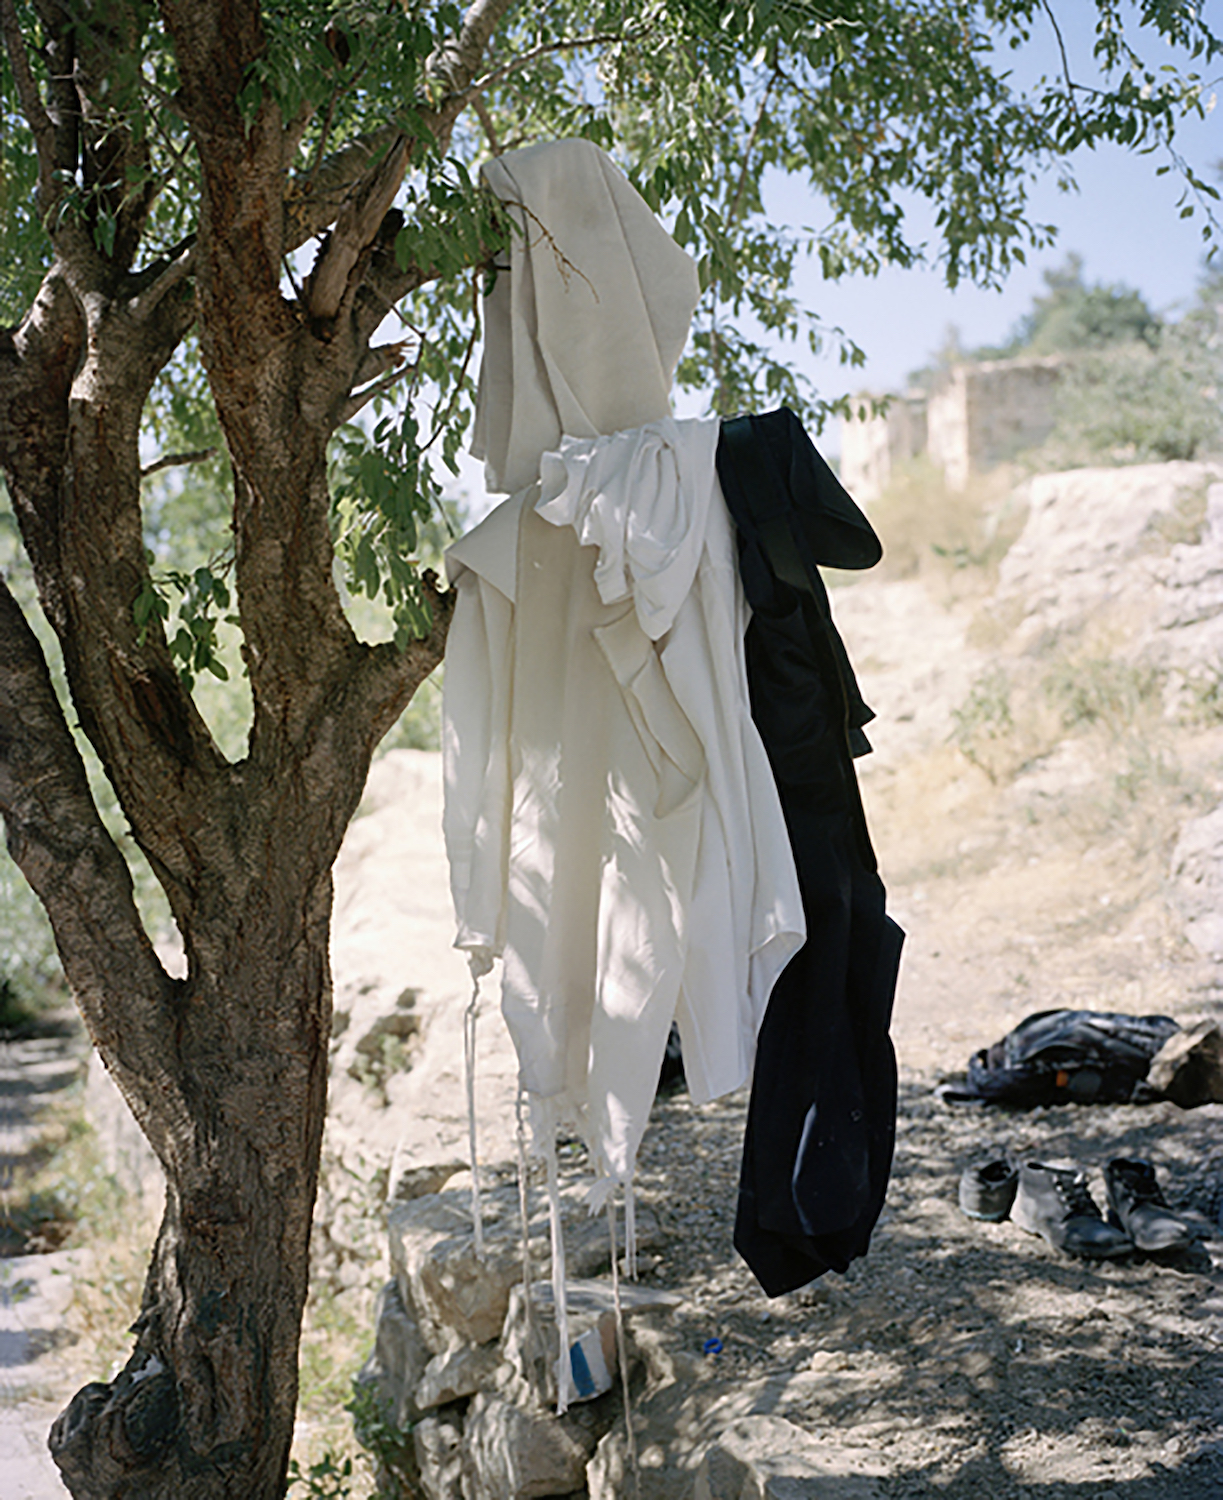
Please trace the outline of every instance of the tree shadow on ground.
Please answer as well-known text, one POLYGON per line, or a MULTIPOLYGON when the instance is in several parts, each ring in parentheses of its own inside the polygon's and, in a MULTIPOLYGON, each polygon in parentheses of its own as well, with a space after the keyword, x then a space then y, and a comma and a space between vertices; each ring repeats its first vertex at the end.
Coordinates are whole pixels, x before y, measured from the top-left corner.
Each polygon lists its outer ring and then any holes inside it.
MULTIPOLYGON (((729 1225, 711 1239, 704 1263, 688 1249, 690 1303, 678 1319, 679 1336, 696 1351, 711 1334, 723 1340, 722 1377, 757 1390, 754 1409, 782 1414, 821 1437, 881 1460, 890 1475, 880 1486, 888 1500, 929 1495, 955 1500, 1012 1500, 1189 1500, 1223 1493, 1223 1285, 1217 1255, 1202 1247, 1175 1259, 1090 1263, 1063 1257, 1012 1224, 978 1224, 962 1216, 955 1205, 958 1176, 968 1161, 1010 1150, 1042 1159, 1069 1158, 1091 1169, 1094 1195, 1104 1205, 1099 1171, 1111 1156, 1148 1156, 1156 1161, 1170 1201, 1212 1217, 1223 1177, 1223 1106, 1183 1112, 1172 1106, 1061 1107, 1022 1114, 953 1110, 932 1097, 929 1080, 908 1080, 903 1087, 896 1163, 888 1204, 868 1256, 842 1278, 829 1275, 805 1290, 767 1305, 744 1268, 726 1257, 729 1225)), ((708 1163, 735 1153, 742 1126, 741 1106, 702 1111, 692 1155, 708 1163)))

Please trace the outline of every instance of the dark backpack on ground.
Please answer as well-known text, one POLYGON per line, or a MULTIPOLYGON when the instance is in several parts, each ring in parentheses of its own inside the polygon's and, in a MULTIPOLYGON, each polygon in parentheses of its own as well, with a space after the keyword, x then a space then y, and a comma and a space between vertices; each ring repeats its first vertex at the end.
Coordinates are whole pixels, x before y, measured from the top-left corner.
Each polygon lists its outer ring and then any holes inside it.
POLYGON ((1031 1015, 996 1044, 973 1055, 969 1062, 966 1087, 951 1086, 941 1093, 951 1102, 984 1102, 1028 1108, 1059 1103, 1106 1103, 1131 1102, 1156 1053, 1179 1028, 1176 1022, 1164 1016, 1141 1016, 1080 1010, 1052 1010, 1031 1015))

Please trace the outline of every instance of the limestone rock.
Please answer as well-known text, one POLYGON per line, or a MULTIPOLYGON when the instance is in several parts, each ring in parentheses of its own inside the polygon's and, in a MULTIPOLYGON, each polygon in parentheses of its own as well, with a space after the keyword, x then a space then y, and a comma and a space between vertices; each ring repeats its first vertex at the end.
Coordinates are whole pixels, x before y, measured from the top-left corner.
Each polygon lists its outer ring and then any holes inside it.
POLYGON ((467 1170, 467 1163, 457 1160, 397 1170, 397 1163, 392 1159, 391 1184, 387 1197, 393 1201, 408 1201, 440 1192, 452 1177, 467 1170))
POLYGON ((1199 951, 1209 956, 1223 955, 1223 805, 1205 816, 1191 820, 1184 827, 1173 853, 1171 868, 1174 902, 1186 921, 1186 936, 1199 951))
POLYGON ((1223 1102, 1223 1032, 1216 1021, 1203 1020, 1172 1035, 1152 1061, 1146 1082, 1158 1092, 1184 1109, 1212 1102, 1223 1102))
MULTIPOLYGON (((688 1383, 673 1382, 651 1395, 637 1387, 632 1392, 632 1416, 642 1500, 691 1500, 695 1456, 700 1450, 700 1398, 688 1383)), ((622 1418, 600 1441, 586 1472, 590 1500, 619 1500, 635 1493, 625 1427, 622 1418)))
POLYGON ((373 1385, 383 1409, 399 1428, 406 1429, 421 1412, 414 1395, 431 1354, 422 1337, 417 1323, 404 1306, 397 1283, 393 1281, 383 1287, 377 1299, 375 1347, 355 1379, 359 1386, 373 1385))
MULTIPOLYGON (((530 1308, 521 1281, 511 1289, 502 1342, 502 1356, 539 1405, 554 1405, 557 1397, 555 1373, 558 1345, 551 1284, 540 1280, 531 1285, 530 1308)), ((615 1372, 614 1300, 610 1282, 572 1280, 567 1283, 567 1304, 571 1343, 595 1325, 606 1335, 604 1353, 610 1371, 615 1372)), ((670 1313, 681 1299, 665 1291, 629 1283, 620 1286, 620 1299, 625 1321, 630 1371, 642 1356, 634 1337, 644 1314, 670 1313)), ((671 1377, 668 1370, 655 1384, 671 1377)))
POLYGON ((1150 565, 1162 548, 1160 533, 1186 499, 1220 478, 1217 466, 1182 461, 1105 469, 1080 469, 1035 477, 1024 487, 1029 509, 1024 531, 1000 565, 999 595, 1021 595, 1027 613, 1017 637, 1025 646, 1038 640, 1043 632, 1071 628, 1125 588, 1153 588, 1155 570, 1150 565), (1108 525, 1100 525, 1101 505, 1107 504, 1108 525))
POLYGON ((494 1343, 482 1346, 464 1345, 450 1352, 436 1355, 429 1361, 415 1393, 416 1406, 425 1411, 454 1402, 491 1386, 502 1361, 501 1348, 494 1343))
MULTIPOLYGON (((423 1335, 435 1352, 444 1352, 459 1343, 485 1344, 501 1335, 512 1287, 522 1279, 521 1240, 517 1185, 512 1182, 484 1191, 482 1200, 485 1234, 484 1257, 475 1256, 468 1174, 461 1175, 439 1193, 392 1204, 387 1220, 391 1262, 405 1303, 418 1317, 423 1335)), ((576 1182, 563 1193, 567 1263, 571 1276, 581 1278, 608 1267, 610 1255, 606 1224, 585 1211, 582 1185, 576 1182)), ((546 1211, 542 1203, 535 1205, 530 1222, 532 1278, 541 1278, 548 1270, 548 1232, 546 1211)), ((643 1207, 638 1211, 638 1243, 643 1250, 662 1242, 657 1218, 643 1207)))
MULTIPOLYGON (((638 1433, 638 1469, 640 1477, 640 1500, 692 1500, 693 1471, 660 1444, 648 1442, 642 1447, 642 1435, 638 1433)), ((587 1483, 590 1500, 616 1500, 635 1495, 633 1475, 628 1456, 624 1428, 618 1424, 600 1442, 587 1468, 587 1483)))
POLYGON ((455 1412, 442 1412, 422 1418, 412 1429, 420 1486, 427 1500, 462 1500, 462 1420, 455 1412))
POLYGON ((461 1342, 479 1346, 500 1336, 512 1284, 521 1277, 520 1244, 508 1192, 486 1193, 484 1202, 485 1242, 483 1258, 476 1256, 468 1194, 451 1190, 392 1205, 387 1219, 391 1263, 405 1301, 419 1316, 424 1337, 435 1352, 444 1352, 461 1342))
POLYGON ((879 1500, 877 1477, 859 1455, 822 1443, 783 1417, 755 1415, 735 1421, 708 1447, 699 1464, 692 1500, 879 1500))
POLYGON ((481 1392, 472 1399, 464 1425, 462 1452, 464 1500, 539 1500, 543 1497, 569 1495, 583 1487, 587 1463, 597 1438, 586 1425, 523 1409, 493 1395, 481 1392))

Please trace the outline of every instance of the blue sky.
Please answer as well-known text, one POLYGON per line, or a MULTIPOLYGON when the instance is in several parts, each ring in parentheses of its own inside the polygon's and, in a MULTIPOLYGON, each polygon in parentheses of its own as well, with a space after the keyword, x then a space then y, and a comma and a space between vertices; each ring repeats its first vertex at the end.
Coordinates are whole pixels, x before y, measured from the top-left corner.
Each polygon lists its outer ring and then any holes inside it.
MULTIPOLYGON (((1174 315, 1192 298, 1202 268, 1201 214, 1181 220, 1177 203, 1183 184, 1175 174, 1155 175, 1166 158, 1108 146, 1078 153, 1071 161, 1079 191, 1069 194, 1060 191, 1053 171, 1034 184, 1031 200, 1033 220, 1059 226, 1055 247, 1032 255, 1027 265, 1012 273, 1001 291, 962 286, 952 293, 936 269, 892 270, 826 284, 815 261, 803 261, 794 282, 801 302, 824 321, 842 327, 866 351, 867 365, 859 370, 840 366, 833 355, 819 361, 804 352, 794 359, 828 397, 862 389, 880 392, 901 389, 907 373, 923 364, 943 342, 948 325, 955 324, 966 347, 1000 341, 1043 289, 1042 271, 1062 264, 1070 251, 1082 255, 1087 282, 1121 283, 1138 289, 1155 311, 1174 315)), ((1220 182, 1217 165, 1223 163, 1223 108, 1216 108, 1204 121, 1188 120, 1178 135, 1178 149, 1208 181, 1220 182)), ((1075 81, 1096 82, 1091 46, 1094 6, 1071 0, 1057 8, 1075 81)), ((767 188, 768 205, 777 222, 820 223, 823 206, 794 179, 779 178, 767 188)), ((1027 81, 1061 66, 1052 29, 1035 32, 1030 46, 1015 54, 1017 74, 1027 81)), ((924 233, 921 207, 914 211, 915 233, 924 233)), ((822 443, 831 452, 839 445, 831 430, 822 443)), ((1156 65, 1163 58, 1144 44, 1156 65)))
MULTIPOLYGON (((948 324, 956 324, 966 346, 998 342, 1043 289, 1042 271, 1061 264, 1071 250, 1082 255, 1086 280, 1135 286, 1155 310, 1173 314, 1193 296, 1202 266, 1201 218, 1180 219, 1177 207, 1180 185, 1172 175, 1156 177, 1158 159, 1107 146, 1074 161, 1079 192, 1062 194, 1051 176, 1038 184, 1033 195, 1033 216, 1059 226, 1056 247, 1032 255, 1027 265, 1013 272, 1001 290, 986 290, 968 285, 949 291, 937 269, 887 270, 875 277, 860 276, 826 284, 815 261, 803 261, 794 282, 802 304, 826 321, 841 326, 866 350, 868 365, 858 370, 842 368, 832 356, 819 361, 808 355, 800 363, 829 397, 853 389, 892 390, 941 343, 948 324)), ((1223 154, 1223 114, 1222 110, 1186 133, 1186 153, 1200 171, 1223 154)), ((793 219, 815 207, 794 182, 779 182, 769 195, 776 214, 793 219)))

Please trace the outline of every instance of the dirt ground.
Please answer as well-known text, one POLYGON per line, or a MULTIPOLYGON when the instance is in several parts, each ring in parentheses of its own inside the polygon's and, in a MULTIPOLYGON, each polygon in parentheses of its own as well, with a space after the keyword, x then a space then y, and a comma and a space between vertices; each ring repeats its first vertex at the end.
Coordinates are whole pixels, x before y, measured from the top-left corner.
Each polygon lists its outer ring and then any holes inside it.
MULTIPOLYGON (((1220 965, 1190 947, 1169 886, 1169 856, 1181 826, 1220 800, 1223 746, 1218 725, 1171 721, 1159 705, 1022 723, 1018 710, 975 763, 963 753, 964 702, 1000 660, 1037 709, 1068 650, 1081 684, 1100 650, 1081 623, 1033 654, 979 647, 992 584, 935 576, 835 590, 835 607, 868 700, 885 710, 870 731, 878 753, 859 765, 891 909, 908 932, 893 1026, 901 1077, 898 1147, 887 1205, 867 1258, 805 1290, 769 1303, 730 1247, 745 1098, 695 1109, 682 1094, 659 1105, 642 1153, 642 1192, 671 1225, 668 1244, 649 1277, 683 1293, 678 1335, 694 1353, 718 1337, 727 1380, 762 1381, 770 1409, 880 1461, 882 1495, 960 1500, 1215 1500, 1223 1489, 1223 1104, 1184 1112, 1173 1105, 1053 1108, 1022 1112, 944 1105, 933 1088, 1031 1012, 1062 1006, 1216 1019, 1223 1010, 1220 965), (1096 1201, 1105 1207, 1101 1170, 1113 1155, 1150 1157, 1171 1203, 1196 1216, 1203 1240, 1180 1256, 1092 1264, 1064 1257, 1013 1225, 973 1223, 955 1205, 962 1167, 1006 1152, 1088 1168, 1096 1201)), ((1140 608, 1121 630, 1121 608, 1110 623, 1119 658, 1144 629, 1140 608)))
POLYGON ((669 1223, 668 1245, 645 1279, 681 1292, 676 1337, 693 1354, 720 1338, 719 1374, 727 1383, 765 1381, 768 1409, 849 1448, 862 1448, 883 1465, 882 1496, 1066 1500, 1201 1500, 1223 1494, 1223 1242, 1202 1246, 1162 1264, 1146 1258, 1097 1265, 1065 1258, 1011 1224, 985 1225, 964 1219, 955 1205, 956 1180, 966 1161, 1007 1149, 1073 1160, 1094 1170, 1097 1201, 1103 1202, 1098 1170, 1114 1154, 1150 1155, 1172 1202, 1214 1214, 1223 1177, 1222 1106, 1183 1113, 1172 1106, 1050 1109, 1022 1115, 953 1109, 932 1098, 931 1079, 905 1069, 895 1170, 886 1208, 868 1256, 842 1277, 831 1275, 790 1296, 767 1302, 729 1245, 736 1165, 744 1115, 743 1099, 695 1110, 682 1095, 660 1106, 641 1171, 643 1194, 669 1223))

